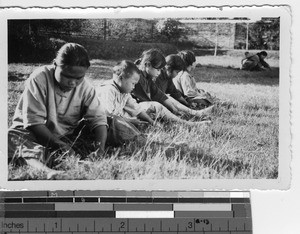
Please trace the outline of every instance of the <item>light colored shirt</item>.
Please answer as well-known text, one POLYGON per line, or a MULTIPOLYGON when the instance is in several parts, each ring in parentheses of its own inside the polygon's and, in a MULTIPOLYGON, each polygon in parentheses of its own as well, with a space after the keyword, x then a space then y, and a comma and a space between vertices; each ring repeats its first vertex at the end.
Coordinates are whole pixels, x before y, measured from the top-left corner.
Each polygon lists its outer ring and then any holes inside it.
POLYGON ((45 124, 55 137, 60 137, 67 134, 71 134, 78 124, 81 119, 86 119, 91 131, 92 129, 102 125, 107 125, 107 119, 96 93, 95 88, 84 79, 80 85, 68 92, 63 92, 59 87, 54 77, 54 65, 42 66, 33 72, 26 82, 24 91, 17 105, 13 120, 12 128, 19 126, 25 128, 36 125, 45 124))
POLYGON ((98 91, 101 102, 105 111, 108 116, 115 115, 127 118, 134 117, 135 117, 142 112, 142 109, 137 102, 131 95, 130 93, 121 93, 116 83, 112 80, 110 80, 101 86, 98 91))
POLYGON ((186 71, 182 71, 178 73, 178 74, 174 79, 173 77, 173 82, 175 86, 184 96, 192 98, 193 97, 199 96, 199 94, 200 94, 196 83, 195 78, 186 71))

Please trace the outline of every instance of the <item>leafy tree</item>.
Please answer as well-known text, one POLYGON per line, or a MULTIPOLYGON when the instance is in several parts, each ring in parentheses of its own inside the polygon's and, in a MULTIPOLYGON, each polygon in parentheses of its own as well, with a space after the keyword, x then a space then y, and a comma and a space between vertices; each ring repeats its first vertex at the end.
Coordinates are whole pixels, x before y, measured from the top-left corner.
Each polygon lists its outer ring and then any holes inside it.
POLYGON ((54 57, 57 50, 63 42, 52 39, 51 36, 55 38, 60 38, 59 35, 69 35, 75 32, 80 32, 82 27, 84 20, 80 19, 37 19, 33 20, 8 20, 8 62, 34 62, 38 61, 42 62, 44 61, 48 62, 54 57))
POLYGON ((250 25, 249 28, 249 48, 254 49, 266 49, 277 50, 279 49, 280 27, 280 19, 278 18, 274 18, 272 19, 262 20, 250 25))
POLYGON ((157 28, 163 38, 162 39, 166 38, 169 42, 177 42, 184 32, 183 24, 177 20, 169 18, 165 21, 161 21, 157 23, 157 28))

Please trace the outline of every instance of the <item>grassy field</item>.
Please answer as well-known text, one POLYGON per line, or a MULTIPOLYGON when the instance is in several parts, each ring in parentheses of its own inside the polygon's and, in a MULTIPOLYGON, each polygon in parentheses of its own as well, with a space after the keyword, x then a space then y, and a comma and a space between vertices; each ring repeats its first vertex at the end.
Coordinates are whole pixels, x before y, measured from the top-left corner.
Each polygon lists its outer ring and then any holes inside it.
MULTIPOLYGON (((274 179, 278 177, 278 136, 279 120, 278 116, 279 110, 279 74, 278 61, 274 60, 269 63, 274 67, 272 71, 260 72, 249 72, 236 69, 240 63, 240 58, 224 56, 220 57, 207 56, 196 58, 200 64, 194 72, 199 87, 209 92, 217 98, 216 107, 211 116, 213 121, 211 125, 197 128, 193 128, 180 124, 163 123, 164 130, 152 127, 146 128, 147 142, 143 147, 138 147, 136 142, 131 142, 126 146, 118 148, 111 148, 104 157, 94 162, 80 162, 77 157, 69 158, 59 167, 66 172, 52 177, 52 179, 184 179, 216 179, 220 178, 253 179, 263 178, 274 179), (152 142, 160 142, 163 144, 156 144, 152 142)), ((8 125, 9 127, 16 103, 24 87, 24 81, 28 76, 39 64, 9 64, 8 103, 8 125)), ((111 77, 111 68, 117 61, 93 60, 90 68, 87 77, 97 88, 102 81, 111 77)), ((45 179, 50 178, 46 171, 39 171, 27 166, 15 169, 9 166, 9 180, 45 179)))

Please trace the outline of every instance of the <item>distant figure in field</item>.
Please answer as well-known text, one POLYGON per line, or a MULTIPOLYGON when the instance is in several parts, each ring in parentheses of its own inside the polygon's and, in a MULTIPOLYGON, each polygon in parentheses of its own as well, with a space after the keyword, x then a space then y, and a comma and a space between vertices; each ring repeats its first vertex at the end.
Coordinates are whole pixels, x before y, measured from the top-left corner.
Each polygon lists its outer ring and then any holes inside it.
POLYGON ((249 53, 251 52, 246 51, 244 54, 245 56, 241 61, 241 65, 243 65, 246 60, 254 54, 249 53))
POLYGON ((270 66, 266 61, 265 63, 265 59, 267 56, 268 55, 266 51, 262 51, 258 53, 253 55, 252 56, 249 52, 245 52, 245 58, 242 59, 242 70, 254 71, 258 71, 271 70, 270 66))

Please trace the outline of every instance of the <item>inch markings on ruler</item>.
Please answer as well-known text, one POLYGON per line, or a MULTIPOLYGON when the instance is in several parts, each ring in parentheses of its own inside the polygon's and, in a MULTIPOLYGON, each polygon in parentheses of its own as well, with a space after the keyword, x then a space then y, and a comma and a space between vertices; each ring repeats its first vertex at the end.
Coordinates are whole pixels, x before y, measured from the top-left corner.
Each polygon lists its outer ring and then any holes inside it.
POLYGON ((249 193, 241 192, 227 193, 209 192, 168 192, 156 191, 152 192, 100 191, 66 191, 36 192, 32 191, 27 193, 20 192, 0 193, 1 200, 0 205, 4 210, 1 222, 1 233, 37 234, 41 233, 62 234, 67 233, 78 234, 85 233, 136 234, 140 233, 149 234, 171 233, 184 234, 207 234, 211 233, 226 234, 252 234, 252 226, 250 197, 249 193))
POLYGON ((23 233, 40 232, 108 232, 164 232, 168 231, 179 232, 191 232, 200 231, 209 233, 210 232, 215 232, 219 231, 224 232, 232 232, 236 231, 248 233, 252 231, 252 224, 250 218, 240 218, 236 219, 232 218, 222 218, 192 219, 177 218, 171 219, 123 219, 101 218, 97 219, 85 218, 77 219, 79 218, 63 218, 62 221, 63 224, 61 229, 57 228, 55 224, 57 220, 51 218, 47 219, 30 218, 31 219, 23 219, 6 219, 4 224, 1 225, 4 232, 19 232, 23 233), (45 223, 46 230, 43 229, 45 223), (95 227, 92 225, 95 221, 95 227), (228 221, 229 226, 226 225, 228 221), (52 226, 49 225, 50 222, 52 226))

